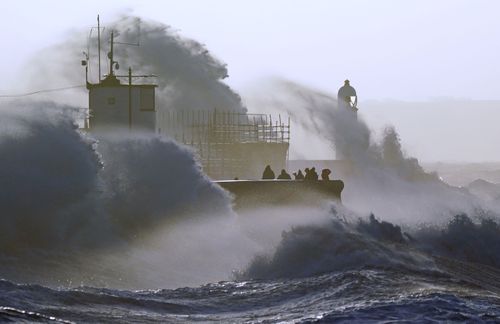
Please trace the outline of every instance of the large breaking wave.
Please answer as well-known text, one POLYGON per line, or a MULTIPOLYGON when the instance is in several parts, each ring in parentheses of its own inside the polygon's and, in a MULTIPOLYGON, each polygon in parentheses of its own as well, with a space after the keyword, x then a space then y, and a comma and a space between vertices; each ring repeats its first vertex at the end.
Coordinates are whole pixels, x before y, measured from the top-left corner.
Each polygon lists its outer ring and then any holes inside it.
POLYGON ((72 118, 64 111, 69 108, 46 103, 12 104, 2 107, 0 122, 0 177, 2 185, 0 197, 0 255, 4 260, 0 275, 10 276, 32 271, 33 278, 22 277, 29 282, 43 276, 56 277, 53 269, 65 269, 60 277, 72 278, 82 263, 94 264, 90 268, 107 259, 99 253, 120 249, 126 255, 114 256, 122 261, 131 257, 125 253, 157 231, 166 229, 165 225, 221 217, 229 221, 231 213, 230 197, 205 176, 191 151, 166 138, 144 134, 102 134, 92 137, 79 131, 72 118), (93 262, 84 262, 81 257, 90 257, 93 262))
POLYGON ((203 214, 229 212, 229 197, 206 178, 191 151, 167 139, 151 135, 136 135, 127 133, 108 135, 99 135, 97 140, 79 132, 73 120, 59 110, 37 107, 32 109, 23 107, 17 112, 3 113, 0 140, 0 175, 3 187, 0 198, 1 222, 0 232, 1 248, 5 250, 22 247, 67 247, 69 242, 96 244, 106 242, 112 237, 118 239, 130 239, 139 232, 148 229, 166 219, 172 218, 189 209, 191 216, 203 210, 203 214))
POLYGON ((75 239, 89 227, 96 215, 90 212, 89 205, 84 203, 96 192, 98 181, 97 175, 100 168, 99 158, 93 148, 92 140, 79 134, 74 123, 62 114, 23 107, 11 107, 22 111, 5 111, 8 107, 4 107, 0 118, 2 125, 0 129, 0 175, 2 186, 0 201, 1 216, 0 221, 0 250, 11 251, 19 248, 38 247, 57 247, 75 239), (75 216, 71 209, 75 209, 79 216, 75 216))
POLYGON ((273 253, 257 255, 247 268, 238 274, 239 279, 260 278, 288 278, 307 277, 325 273, 369 268, 392 269, 404 272, 409 271, 436 271, 441 270, 435 258, 440 257, 494 267, 500 268, 500 225, 497 219, 487 218, 473 220, 465 214, 458 215, 452 218, 445 227, 432 226, 419 228, 409 228, 407 232, 392 223, 377 219, 374 215, 364 218, 346 220, 345 211, 340 212, 333 208, 331 214, 331 219, 321 224, 297 226, 283 233, 281 242, 273 253))

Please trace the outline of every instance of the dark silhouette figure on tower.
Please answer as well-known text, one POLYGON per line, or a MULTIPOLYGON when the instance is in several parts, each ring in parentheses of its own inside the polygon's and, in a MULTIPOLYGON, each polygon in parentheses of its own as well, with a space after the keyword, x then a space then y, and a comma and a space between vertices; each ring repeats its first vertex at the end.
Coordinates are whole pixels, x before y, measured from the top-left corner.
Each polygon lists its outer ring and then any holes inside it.
POLYGON ((338 90, 338 94, 337 98, 339 107, 342 108, 351 110, 355 112, 358 110, 357 107, 357 97, 356 90, 350 85, 350 81, 349 80, 345 80, 344 82, 344 86, 343 86, 338 90), (353 103, 351 97, 354 97, 354 101, 353 103))

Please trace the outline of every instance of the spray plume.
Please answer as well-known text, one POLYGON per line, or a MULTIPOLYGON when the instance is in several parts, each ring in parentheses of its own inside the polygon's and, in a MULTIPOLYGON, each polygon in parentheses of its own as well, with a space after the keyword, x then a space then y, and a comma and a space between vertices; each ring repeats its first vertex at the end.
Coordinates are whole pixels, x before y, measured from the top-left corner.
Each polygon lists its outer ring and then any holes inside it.
MULTIPOLYGON (((246 108, 242 104, 240 96, 221 81, 228 76, 226 65, 213 56, 204 45, 194 40, 183 37, 170 27, 162 23, 130 16, 122 16, 116 20, 107 24, 102 37, 102 72, 108 71, 109 65, 104 52, 109 51, 109 35, 113 30, 115 39, 114 58, 121 67, 115 74, 126 75, 129 66, 135 75, 157 75, 155 80, 134 79, 134 82, 158 82, 158 109, 179 110, 211 110, 215 108, 220 110, 246 112, 246 108), (125 45, 127 44, 139 44, 139 46, 125 45)), ((84 84, 85 72, 77 62, 78 58, 84 58, 82 51, 88 52, 90 58, 89 75, 90 82, 96 83, 98 79, 97 64, 97 41, 95 33, 90 39, 88 30, 70 34, 65 41, 50 47, 38 53, 27 66, 26 71, 23 75, 29 75, 27 88, 32 89, 56 88, 62 85, 84 84), (39 77, 44 75, 57 76, 49 79, 39 77), (87 49, 85 43, 89 44, 87 49)), ((53 93, 44 98, 75 105, 86 106, 86 94, 83 88, 58 95, 53 93)))
MULTIPOLYGON (((343 203, 362 215, 373 212, 377 215, 383 215, 384 219, 404 224, 439 223, 446 223, 450 217, 464 212, 471 214, 492 214, 496 213, 481 201, 464 190, 450 186, 440 180, 437 175, 425 172, 416 159, 408 156, 403 150, 397 133, 393 127, 387 127, 380 141, 374 139, 371 131, 363 120, 361 114, 356 118, 352 113, 337 106, 337 99, 331 95, 287 80, 275 79, 267 83, 265 89, 253 95, 258 98, 247 101, 250 107, 256 105, 272 111, 281 111, 290 114, 294 123, 305 130, 309 135, 318 134, 326 140, 329 146, 323 150, 335 150, 337 156, 341 158, 348 167, 343 170, 332 170, 334 174, 340 175, 346 184, 343 194, 343 203)), ((310 146, 303 144, 303 156, 308 154, 304 151, 310 146)))

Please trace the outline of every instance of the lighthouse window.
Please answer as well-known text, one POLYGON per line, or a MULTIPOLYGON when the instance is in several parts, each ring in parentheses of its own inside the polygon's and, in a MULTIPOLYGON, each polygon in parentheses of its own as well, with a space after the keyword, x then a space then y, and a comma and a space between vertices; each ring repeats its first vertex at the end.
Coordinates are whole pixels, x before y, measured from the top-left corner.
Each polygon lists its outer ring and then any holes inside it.
POLYGON ((114 105, 116 100, 115 101, 115 97, 108 97, 107 100, 108 105, 114 105))

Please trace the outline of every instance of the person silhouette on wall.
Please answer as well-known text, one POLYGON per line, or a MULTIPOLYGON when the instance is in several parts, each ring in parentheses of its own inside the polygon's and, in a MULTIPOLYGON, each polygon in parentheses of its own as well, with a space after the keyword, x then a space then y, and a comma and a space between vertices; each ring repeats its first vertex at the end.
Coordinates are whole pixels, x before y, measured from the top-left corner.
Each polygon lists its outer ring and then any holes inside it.
POLYGON ((295 180, 304 180, 304 175, 301 170, 300 168, 297 173, 293 173, 293 174, 295 178, 295 180))
POLYGON ((309 168, 305 168, 305 175, 304 180, 311 180, 311 175, 310 170, 309 168))
POLYGON ((316 181, 318 180, 318 174, 315 169, 315 167, 312 167, 310 170, 311 176, 311 180, 316 181))
POLYGON ((270 165, 267 165, 265 168, 264 173, 263 171, 262 179, 275 179, 275 174, 273 170, 271 169, 270 165))
POLYGON ((316 171, 315 172, 315 167, 310 168, 312 169, 306 168, 305 170, 306 174, 304 179, 309 181, 313 181, 318 180, 318 175, 316 171))
POLYGON ((277 178, 277 179, 284 180, 291 180, 291 176, 285 171, 287 170, 282 169, 280 174, 277 178))
POLYGON ((329 177, 330 173, 331 175, 331 170, 329 169, 323 169, 321 175, 321 179, 324 181, 328 181, 330 180, 329 177))

